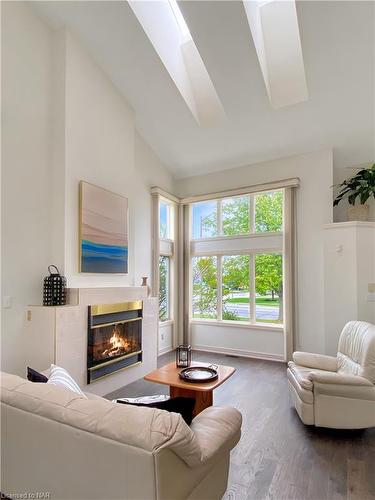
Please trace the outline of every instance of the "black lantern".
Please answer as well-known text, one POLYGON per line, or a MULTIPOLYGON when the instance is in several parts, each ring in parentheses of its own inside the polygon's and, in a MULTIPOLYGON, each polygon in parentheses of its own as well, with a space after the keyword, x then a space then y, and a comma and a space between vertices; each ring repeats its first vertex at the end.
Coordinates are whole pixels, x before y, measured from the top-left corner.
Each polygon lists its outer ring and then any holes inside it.
POLYGON ((66 305, 66 278, 60 274, 58 268, 51 264, 48 268, 50 275, 44 278, 43 301, 43 306, 47 306, 66 305), (52 272, 50 268, 54 268, 56 272, 52 272))
POLYGON ((191 364, 191 346, 189 345, 179 345, 176 350, 176 366, 178 367, 185 368, 190 366, 191 364))

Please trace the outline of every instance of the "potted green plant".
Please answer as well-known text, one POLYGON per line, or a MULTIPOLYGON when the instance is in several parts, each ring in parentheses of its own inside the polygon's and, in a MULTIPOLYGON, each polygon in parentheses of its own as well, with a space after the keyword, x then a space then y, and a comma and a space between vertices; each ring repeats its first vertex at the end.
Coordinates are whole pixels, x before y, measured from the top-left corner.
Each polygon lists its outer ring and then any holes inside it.
POLYGON ((350 178, 343 181, 339 186, 340 190, 333 203, 335 207, 344 199, 348 199, 349 205, 347 212, 349 221, 367 221, 369 216, 369 205, 365 203, 372 197, 375 198, 375 162, 371 167, 360 170, 357 174, 350 178), (356 205, 356 200, 358 199, 360 203, 356 205))

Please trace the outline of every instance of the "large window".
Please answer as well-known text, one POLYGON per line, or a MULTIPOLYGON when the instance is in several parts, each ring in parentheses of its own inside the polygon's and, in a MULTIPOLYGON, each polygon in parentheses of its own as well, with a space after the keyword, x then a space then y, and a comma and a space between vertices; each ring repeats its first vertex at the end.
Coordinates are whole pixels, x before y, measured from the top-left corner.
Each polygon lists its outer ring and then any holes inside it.
POLYGON ((171 278, 174 259, 174 207, 173 203, 166 199, 160 197, 159 202, 159 244, 160 248, 159 261, 159 318, 160 322, 164 322, 173 319, 173 312, 171 278))
POLYGON ((260 323, 283 324, 283 278, 282 271, 283 263, 281 254, 265 254, 215 256, 193 257, 192 262, 193 284, 192 311, 194 319, 212 319, 228 321, 236 321, 260 323), (221 295, 218 289, 218 280, 221 280, 221 295), (254 276, 253 281, 250 276, 254 276))
POLYGON ((247 255, 241 255, 239 256, 222 256, 222 320, 249 321, 250 317, 250 257, 247 255))
POLYGON ((266 323, 283 323, 283 260, 281 254, 257 254, 255 257, 255 283, 256 297, 255 301, 256 305, 256 321, 266 323))
POLYGON ((193 278, 192 289, 192 299, 193 317, 198 318, 215 319, 217 316, 217 258, 213 256, 206 257, 194 257, 192 263, 193 278))
POLYGON ((233 197, 194 203, 192 206, 192 239, 202 239, 220 236, 226 236, 230 237, 262 232, 278 232, 282 231, 283 221, 283 195, 282 191, 274 191, 250 195, 233 197))
POLYGON ((217 236, 218 232, 217 221, 217 201, 206 201, 208 202, 196 203, 193 206, 192 220, 193 222, 192 227, 192 231, 193 239, 213 237, 213 236, 217 236))
POLYGON ((283 223, 283 194, 279 191, 274 192, 263 193, 255 195, 255 232, 266 232, 281 231, 283 223))
POLYGON ((271 324, 283 324, 283 190, 276 191, 252 194, 192 204, 192 242, 191 246, 192 258, 192 319, 271 324))
POLYGON ((162 255, 159 258, 159 317, 160 321, 165 321, 170 319, 170 257, 162 255))
POLYGON ((248 234, 250 231, 250 214, 249 210, 250 204, 250 200, 248 196, 244 197, 237 197, 225 199, 221 201, 222 223, 222 234, 226 236, 248 234))
POLYGON ((172 225, 173 220, 172 213, 173 213, 172 206, 168 203, 160 200, 159 207, 159 216, 160 238, 163 239, 173 239, 173 223, 172 225))

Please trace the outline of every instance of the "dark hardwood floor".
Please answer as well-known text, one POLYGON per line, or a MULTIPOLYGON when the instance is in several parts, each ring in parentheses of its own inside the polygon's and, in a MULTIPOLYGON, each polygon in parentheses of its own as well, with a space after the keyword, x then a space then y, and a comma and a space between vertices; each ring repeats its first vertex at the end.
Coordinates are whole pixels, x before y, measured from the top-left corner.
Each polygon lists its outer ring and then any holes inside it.
MULTIPOLYGON (((240 410, 243 416, 242 436, 240 442, 232 453, 228 488, 224 500, 308 500, 337 500, 341 499, 360 500, 375 499, 375 429, 360 431, 338 431, 304 426, 289 403, 285 365, 281 363, 196 352, 193 359, 234 366, 237 372, 214 392, 214 404, 233 406, 240 410)), ((110 399, 168 393, 168 387, 140 380, 106 396, 110 399)), ((158 364, 162 366, 173 359, 173 354, 160 356, 158 364)))

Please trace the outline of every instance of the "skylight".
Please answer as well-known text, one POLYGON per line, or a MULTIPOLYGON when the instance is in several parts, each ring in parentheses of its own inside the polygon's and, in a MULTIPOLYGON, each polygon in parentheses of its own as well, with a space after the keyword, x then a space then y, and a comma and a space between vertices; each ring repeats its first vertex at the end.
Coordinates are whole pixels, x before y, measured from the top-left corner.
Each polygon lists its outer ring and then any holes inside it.
POLYGON ((308 94, 300 35, 295 0, 286 0, 282 1, 276 0, 243 0, 247 17, 270 102, 275 109, 308 100, 308 94))
POLYGON ((175 84, 186 104, 199 125, 207 127, 214 125, 226 115, 207 70, 193 39, 176 0, 150 1, 128 0, 130 6, 142 27, 175 84))
POLYGON ((188 27, 176 0, 169 0, 169 3, 172 10, 178 26, 179 30, 181 34, 182 41, 187 41, 187 40, 192 38, 188 27))

